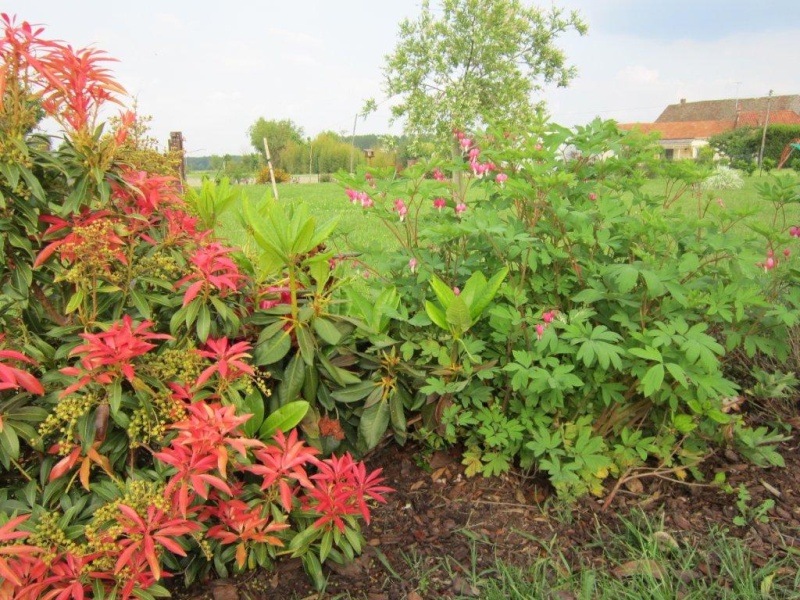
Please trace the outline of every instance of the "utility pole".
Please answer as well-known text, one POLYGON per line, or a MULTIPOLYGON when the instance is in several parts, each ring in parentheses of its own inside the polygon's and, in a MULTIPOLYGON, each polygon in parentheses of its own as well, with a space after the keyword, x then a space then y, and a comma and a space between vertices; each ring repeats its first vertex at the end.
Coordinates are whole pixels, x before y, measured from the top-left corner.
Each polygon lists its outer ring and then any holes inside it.
POLYGON ((763 175, 763 158, 765 146, 765 142, 769 118, 771 99, 773 94, 773 90, 769 90, 766 113, 763 130, 758 162, 759 168, 759 175, 763 175))
POLYGON ((279 199, 272 163, 269 149, 267 139, 265 136, 263 140, 268 168, 269 170, 273 193, 273 196, 276 201, 279 199))

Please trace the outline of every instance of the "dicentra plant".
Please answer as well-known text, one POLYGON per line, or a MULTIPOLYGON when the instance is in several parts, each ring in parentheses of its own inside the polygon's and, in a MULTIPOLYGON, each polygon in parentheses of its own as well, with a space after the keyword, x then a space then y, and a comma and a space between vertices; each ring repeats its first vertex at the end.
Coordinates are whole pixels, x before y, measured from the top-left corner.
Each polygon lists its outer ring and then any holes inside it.
POLYGON ((753 226, 758 235, 748 236, 731 228, 742 219, 700 189, 706 171, 690 163, 658 163, 651 140, 618 131, 614 123, 598 121, 570 130, 544 120, 519 131, 491 131, 479 140, 457 133, 465 155, 459 162, 418 164, 398 176, 376 172, 341 178, 350 199, 377 214, 401 245, 400 251, 374 251, 378 286, 397 290, 411 318, 393 318, 388 334, 401 342, 402 357, 426 373, 424 425, 419 434, 433 443, 463 442, 468 473, 498 474, 515 462, 544 471, 561 494, 607 493, 602 484, 609 475, 629 476, 645 465, 661 475, 682 479, 719 446, 731 443, 762 464, 783 463, 771 447, 782 438, 764 428, 749 429, 739 411, 746 407, 733 371, 744 360, 763 355, 778 363, 790 359, 791 335, 800 315, 793 230, 785 220, 784 206, 799 199, 795 180, 781 178, 761 189, 762 197, 775 205, 772 228, 753 226), (477 276, 502 282, 481 312, 466 311, 458 300, 477 276), (664 170, 665 192, 651 195, 642 191, 646 176, 664 170), (675 199, 689 193, 699 206, 694 215, 677 211, 675 199), (465 186, 453 188, 447 175, 457 169, 471 174, 465 186))

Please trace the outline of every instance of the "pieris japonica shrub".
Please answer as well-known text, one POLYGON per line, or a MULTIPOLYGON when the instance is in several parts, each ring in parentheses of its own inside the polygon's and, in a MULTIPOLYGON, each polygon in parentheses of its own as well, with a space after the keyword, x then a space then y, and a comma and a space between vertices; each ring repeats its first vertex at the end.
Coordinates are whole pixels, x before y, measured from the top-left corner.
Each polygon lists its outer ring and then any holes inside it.
POLYGON ((350 201, 361 205, 396 238, 399 249, 373 248, 375 281, 384 294, 389 285, 400 294, 409 316, 394 313, 389 335, 401 342, 401 357, 426 372, 423 437, 435 444, 461 442, 466 446, 464 461, 469 473, 500 474, 514 462, 543 471, 561 494, 604 493, 603 480, 649 464, 683 479, 720 445, 732 444, 758 464, 782 464, 772 445, 782 437, 763 428, 753 431, 744 424, 742 390, 730 373, 743 356, 767 355, 779 363, 789 356, 791 330, 800 315, 794 240, 781 216, 786 203, 797 201, 797 184, 789 178, 761 192, 775 203, 775 224, 748 236, 737 215, 697 189, 706 174, 694 164, 658 163, 650 140, 617 131, 614 123, 598 121, 570 130, 544 120, 520 131, 496 131, 477 139, 457 132, 464 160, 412 166, 399 177, 376 171, 341 179, 350 201), (647 172, 661 173, 665 192, 654 195, 642 191, 647 172), (676 199, 688 193, 696 202, 695 210, 676 209, 676 199), (457 188, 450 180, 454 169, 466 174, 466 183, 457 188))
MULTIPOLYGON (((362 548, 361 522, 370 520, 369 500, 384 501, 380 473, 370 473, 348 453, 326 458, 298 438, 296 427, 305 416, 314 427, 323 415, 295 394, 271 402, 273 382, 253 357, 261 329, 253 320, 272 294, 244 256, 216 238, 209 226, 232 200, 228 186, 207 186, 186 203, 175 178, 139 171, 125 142, 136 115, 125 111, 110 132, 98 116, 101 107, 124 103, 124 91, 109 73, 107 55, 94 49, 80 50, 46 38, 42 29, 2 15, 0 26, 0 448, 0 598, 151 598, 167 594, 161 579, 181 574, 187 581, 271 564, 281 553, 301 557, 317 585, 323 585, 322 562, 351 560, 362 548), (57 121, 64 134, 52 137, 37 133, 37 125, 45 115, 57 121)), ((292 334, 297 323, 289 320, 281 326, 292 334)))

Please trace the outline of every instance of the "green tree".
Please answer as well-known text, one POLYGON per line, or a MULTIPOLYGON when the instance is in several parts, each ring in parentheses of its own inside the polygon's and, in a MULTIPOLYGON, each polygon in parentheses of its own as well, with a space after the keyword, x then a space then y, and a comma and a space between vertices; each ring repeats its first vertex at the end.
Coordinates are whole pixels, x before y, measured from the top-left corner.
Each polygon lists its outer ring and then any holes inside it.
POLYGON ((303 144, 303 129, 289 119, 277 120, 266 120, 261 116, 248 130, 249 137, 253 148, 266 160, 263 138, 267 137, 273 166, 285 168, 282 162, 282 154, 287 145, 291 142, 298 144, 303 144))
POLYGON ((575 75, 575 68, 567 65, 565 55, 555 44, 557 36, 574 29, 583 36, 587 28, 576 12, 567 13, 556 7, 547 10, 525 6, 518 0, 440 0, 436 9, 432 8, 430 0, 422 0, 422 14, 416 19, 401 22, 398 42, 392 54, 388 55, 384 70, 387 95, 401 97, 401 102, 392 108, 393 119, 406 118, 406 132, 413 136, 434 135, 442 145, 451 138, 453 129, 466 130, 482 124, 530 123, 537 107, 532 94, 541 90, 544 82, 566 86, 575 75))

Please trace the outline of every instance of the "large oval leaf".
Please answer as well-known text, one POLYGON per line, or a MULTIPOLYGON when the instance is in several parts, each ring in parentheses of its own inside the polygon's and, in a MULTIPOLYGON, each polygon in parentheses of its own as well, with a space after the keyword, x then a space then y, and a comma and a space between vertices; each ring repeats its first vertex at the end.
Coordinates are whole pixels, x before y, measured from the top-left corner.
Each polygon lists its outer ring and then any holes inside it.
POLYGON ((359 435, 368 450, 373 448, 379 443, 387 429, 390 418, 390 411, 388 403, 384 400, 374 404, 363 411, 359 426, 359 435))
POLYGON ((263 440, 270 438, 279 430, 283 432, 287 432, 297 426, 305 416, 309 408, 309 403, 303 400, 289 402, 268 416, 259 429, 259 438, 263 440))

